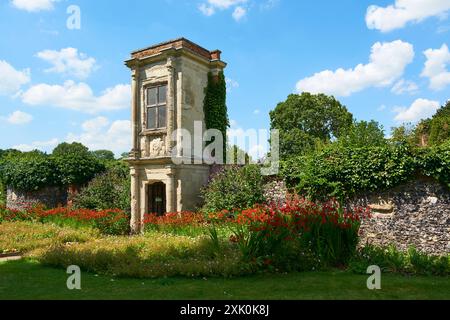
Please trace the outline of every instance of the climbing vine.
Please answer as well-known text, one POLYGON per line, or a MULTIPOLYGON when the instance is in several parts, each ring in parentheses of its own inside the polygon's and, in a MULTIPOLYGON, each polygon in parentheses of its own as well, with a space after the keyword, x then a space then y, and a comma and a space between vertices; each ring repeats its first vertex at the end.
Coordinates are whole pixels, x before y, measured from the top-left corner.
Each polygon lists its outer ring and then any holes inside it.
POLYGON ((227 134, 227 130, 229 127, 229 121, 226 100, 226 84, 225 77, 223 72, 220 72, 216 77, 211 73, 208 74, 208 84, 205 90, 204 108, 206 127, 208 129, 216 129, 222 132, 224 139, 224 153, 225 155, 227 142, 226 140, 227 134))

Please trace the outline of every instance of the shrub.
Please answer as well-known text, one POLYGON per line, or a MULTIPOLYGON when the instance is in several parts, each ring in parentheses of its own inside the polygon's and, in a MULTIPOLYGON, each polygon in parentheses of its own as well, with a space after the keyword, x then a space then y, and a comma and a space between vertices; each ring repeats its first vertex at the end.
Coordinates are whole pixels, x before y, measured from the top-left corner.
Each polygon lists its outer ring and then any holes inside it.
POLYGON ((295 188, 298 193, 303 194, 312 199, 324 199, 335 197, 342 201, 360 192, 381 190, 394 187, 410 179, 418 170, 416 156, 411 148, 404 145, 394 146, 357 148, 351 147, 344 147, 336 144, 314 154, 297 159, 298 164, 291 169, 286 168, 293 161, 283 164, 282 173, 291 187, 295 188))
POLYGON ((214 176, 206 188, 202 192, 205 203, 202 210, 207 213, 218 212, 225 209, 230 210, 237 208, 245 209, 254 206, 255 204, 264 202, 263 180, 260 169, 257 165, 248 165, 243 167, 235 166, 228 166, 214 176))
POLYGON ((5 184, 21 191, 35 191, 48 186, 61 186, 60 172, 53 160, 47 155, 38 151, 32 151, 34 152, 22 153, 12 153, 4 158, 2 166, 2 175, 5 184))
POLYGON ((106 172, 101 174, 96 177, 84 188, 83 188, 79 194, 75 196, 72 203, 75 208, 83 208, 95 210, 105 210, 109 208, 118 208, 127 213, 131 211, 130 207, 131 203, 129 170, 127 166, 121 162, 115 162, 115 164, 110 166, 106 172))
POLYGON ((422 172, 426 175, 434 178, 444 184, 450 187, 450 140, 442 145, 427 149, 422 150, 419 158, 419 165, 422 172))

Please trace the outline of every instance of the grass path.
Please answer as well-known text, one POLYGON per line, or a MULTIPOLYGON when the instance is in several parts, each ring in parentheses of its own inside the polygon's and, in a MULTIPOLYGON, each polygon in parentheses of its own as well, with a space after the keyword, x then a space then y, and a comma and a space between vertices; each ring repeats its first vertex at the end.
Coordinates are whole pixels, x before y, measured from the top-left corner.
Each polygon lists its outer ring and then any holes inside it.
POLYGON ((388 274, 382 276, 382 291, 371 291, 366 288, 367 276, 338 271, 330 272, 295 273, 287 275, 261 275, 228 279, 219 278, 199 279, 176 278, 158 279, 136 279, 114 278, 86 273, 82 273, 82 291, 69 291, 66 287, 67 275, 64 270, 45 267, 36 262, 25 260, 0 263, 0 299, 122 299, 167 300, 178 299, 195 300, 212 299, 216 300, 251 299, 290 299, 294 300, 303 299, 450 299, 450 277, 410 277, 388 274))

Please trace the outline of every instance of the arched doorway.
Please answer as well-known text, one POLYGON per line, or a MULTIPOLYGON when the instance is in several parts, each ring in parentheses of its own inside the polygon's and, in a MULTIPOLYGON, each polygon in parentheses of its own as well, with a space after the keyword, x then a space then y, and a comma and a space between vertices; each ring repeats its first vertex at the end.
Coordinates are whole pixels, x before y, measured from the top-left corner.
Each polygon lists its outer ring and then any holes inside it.
POLYGON ((160 182, 157 182, 152 184, 148 185, 148 192, 147 190, 148 198, 148 212, 151 214, 155 214, 159 216, 166 214, 166 187, 164 183, 160 182))

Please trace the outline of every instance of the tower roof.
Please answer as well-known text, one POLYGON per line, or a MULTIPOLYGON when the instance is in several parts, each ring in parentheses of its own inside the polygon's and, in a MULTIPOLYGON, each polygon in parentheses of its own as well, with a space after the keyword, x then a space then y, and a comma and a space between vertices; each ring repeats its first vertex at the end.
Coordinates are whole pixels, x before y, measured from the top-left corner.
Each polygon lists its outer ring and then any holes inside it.
POLYGON ((210 61, 220 61, 221 50, 216 50, 210 51, 191 41, 187 39, 182 37, 180 38, 164 42, 157 44, 141 49, 133 51, 131 55, 132 60, 137 59, 142 59, 160 54, 167 50, 172 49, 178 50, 183 49, 187 50, 194 54, 210 61))

